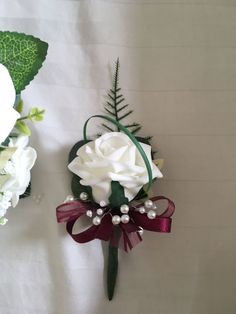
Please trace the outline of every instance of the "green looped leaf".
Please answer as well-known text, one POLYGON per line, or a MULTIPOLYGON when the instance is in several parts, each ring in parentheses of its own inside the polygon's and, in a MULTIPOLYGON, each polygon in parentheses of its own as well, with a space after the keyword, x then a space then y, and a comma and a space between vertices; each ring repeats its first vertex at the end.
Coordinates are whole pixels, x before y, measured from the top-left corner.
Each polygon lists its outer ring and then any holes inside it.
POLYGON ((35 37, 21 33, 5 31, 0 33, 0 63, 6 66, 10 74, 14 84, 17 95, 26 87, 38 72, 42 65, 45 59, 47 54, 48 44, 35 37))

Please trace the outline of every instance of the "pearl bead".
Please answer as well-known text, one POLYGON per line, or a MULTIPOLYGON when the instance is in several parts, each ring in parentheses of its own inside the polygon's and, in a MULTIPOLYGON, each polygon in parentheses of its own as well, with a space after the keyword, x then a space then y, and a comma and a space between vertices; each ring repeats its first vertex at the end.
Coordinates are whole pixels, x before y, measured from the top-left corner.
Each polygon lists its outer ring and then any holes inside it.
POLYGON ((125 204, 121 206, 120 209, 121 213, 126 214, 129 212, 129 206, 125 204))
POLYGON ((146 200, 144 204, 146 208, 152 208, 153 204, 154 203, 150 200, 147 200, 147 202, 146 200))
POLYGON ((156 217, 156 212, 152 210, 148 211, 147 215, 149 219, 155 219, 156 217))
POLYGON ((120 222, 121 221, 120 216, 116 215, 115 214, 112 218, 112 222, 114 225, 118 225, 120 222))
POLYGON ((127 224, 129 222, 130 218, 127 214, 125 214, 121 216, 121 221, 122 223, 127 224))
POLYGON ((91 218, 93 215, 93 214, 92 210, 87 210, 86 213, 87 216, 91 218))
POLYGON ((138 231, 138 232, 140 235, 141 237, 143 235, 144 231, 142 227, 141 226, 139 230, 138 231))
POLYGON ((97 216, 96 215, 93 219, 93 224, 95 225, 99 225, 101 222, 101 218, 97 216))
POLYGON ((82 192, 80 195, 80 199, 83 201, 89 200, 88 199, 88 194, 86 192, 82 192))
POLYGON ((96 212, 97 212, 98 215, 103 215, 104 211, 102 208, 98 208, 96 212))
POLYGON ((107 205, 105 201, 103 200, 101 201, 99 202, 101 203, 99 203, 101 207, 105 207, 107 205))
POLYGON ((143 206, 139 208, 139 213, 144 214, 146 210, 145 209, 143 206))
POLYGON ((68 195, 65 200, 64 202, 67 202, 74 201, 74 199, 73 195, 68 195))

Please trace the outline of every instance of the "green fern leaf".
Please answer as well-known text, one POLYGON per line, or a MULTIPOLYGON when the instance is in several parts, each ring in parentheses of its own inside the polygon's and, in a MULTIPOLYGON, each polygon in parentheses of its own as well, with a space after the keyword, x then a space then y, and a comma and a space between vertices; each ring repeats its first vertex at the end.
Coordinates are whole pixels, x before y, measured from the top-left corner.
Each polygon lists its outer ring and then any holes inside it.
MULTIPOLYGON (((121 88, 119 86, 119 67, 120 69, 119 57, 115 63, 115 68, 112 86, 109 90, 106 97, 106 102, 104 106, 105 111, 110 115, 108 116, 112 116, 116 121, 123 122, 122 120, 126 118, 133 113, 133 110, 126 110, 124 109, 128 109, 129 104, 123 104, 125 100, 125 98, 122 94, 121 92, 121 88)), ((135 122, 134 123, 126 124, 125 127, 129 129, 132 134, 136 134, 141 129, 141 125, 135 122)), ((118 127, 117 130, 113 130, 113 128, 106 124, 102 124, 103 127, 107 130, 111 132, 116 131, 120 131, 118 127)), ((147 142, 149 139, 148 137, 147 142)))

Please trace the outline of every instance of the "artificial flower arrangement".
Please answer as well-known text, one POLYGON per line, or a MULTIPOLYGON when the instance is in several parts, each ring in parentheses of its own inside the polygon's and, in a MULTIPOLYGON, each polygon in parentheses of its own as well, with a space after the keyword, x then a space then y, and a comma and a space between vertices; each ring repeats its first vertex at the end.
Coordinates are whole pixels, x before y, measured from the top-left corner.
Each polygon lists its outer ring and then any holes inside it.
POLYGON ((33 122, 43 120, 44 111, 36 107, 30 109, 28 114, 23 114, 24 105, 21 97, 21 93, 38 72, 43 63, 47 54, 48 44, 35 37, 21 33, 4 31, 0 31, 0 101, 1 105, 0 128, 0 224, 3 225, 8 221, 5 215, 9 207, 15 207, 18 203, 20 198, 27 197, 30 193, 31 188, 30 179, 30 171, 36 160, 37 154, 34 148, 28 146, 29 138, 31 132, 27 120, 33 122))
POLYGON ((66 223, 67 232, 77 243, 85 243, 94 239, 98 239, 109 242, 107 277, 107 290, 109 301, 113 298, 118 268, 118 248, 124 249, 126 253, 142 240, 142 235, 145 230, 157 232, 171 232, 171 217, 175 209, 174 203, 169 199, 163 196, 149 197, 150 188, 155 178, 159 178, 163 176, 158 167, 158 162, 153 160, 153 153, 150 144, 151 137, 142 138, 135 135, 142 127, 137 123, 122 125, 121 121, 132 113, 132 109, 126 112, 128 105, 124 103, 124 98, 118 85, 119 67, 119 58, 116 64, 113 86, 108 93, 108 99, 105 106, 106 115, 96 115, 89 118, 85 123, 83 133, 84 139, 75 144, 70 152, 68 169, 73 173, 71 188, 73 195, 69 195, 64 202, 56 208, 57 219, 58 223, 66 223), (102 119, 106 122, 101 125, 109 131, 92 140, 87 137, 88 122, 94 118, 102 119), (77 234, 73 233, 74 224, 82 215, 91 220, 91 227, 77 234), (164 200, 168 203, 166 208, 161 214, 157 214, 157 204, 159 200, 164 200))

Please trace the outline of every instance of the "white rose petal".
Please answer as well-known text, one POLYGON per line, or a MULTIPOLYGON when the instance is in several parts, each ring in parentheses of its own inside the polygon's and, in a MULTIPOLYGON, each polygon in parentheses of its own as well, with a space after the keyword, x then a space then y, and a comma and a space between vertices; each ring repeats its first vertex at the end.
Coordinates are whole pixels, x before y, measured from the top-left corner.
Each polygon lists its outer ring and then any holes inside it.
POLYGON ((0 106, 1 110, 0 119, 0 143, 2 143, 7 137, 10 133, 14 126, 16 121, 20 116, 20 115, 13 107, 15 100, 16 95, 15 94, 15 89, 11 78, 7 69, 4 65, 0 64, 0 106))
MULTIPOLYGON (((98 204, 102 201, 109 202, 108 200, 111 193, 111 181, 118 181, 124 188, 125 196, 131 201, 145 184, 148 183, 148 173, 144 162, 137 148, 127 135, 119 132, 111 132, 103 135, 94 141, 92 141, 81 147, 77 152, 77 157, 70 163, 68 167, 72 172, 81 177, 80 184, 87 186, 91 186, 94 199, 98 204)), ((162 174, 160 171, 152 161, 151 156, 151 146, 140 142, 141 145, 148 159, 152 169, 152 174, 153 178, 161 178, 162 174)))

